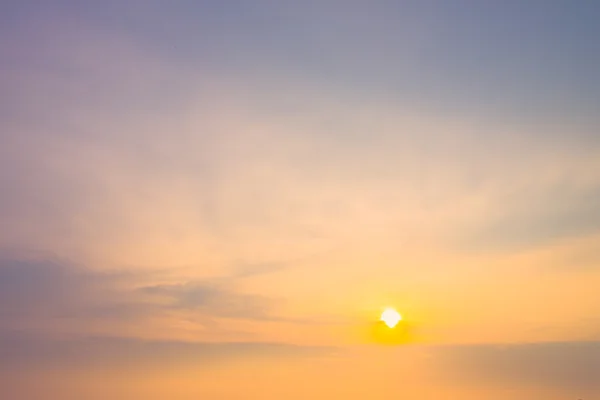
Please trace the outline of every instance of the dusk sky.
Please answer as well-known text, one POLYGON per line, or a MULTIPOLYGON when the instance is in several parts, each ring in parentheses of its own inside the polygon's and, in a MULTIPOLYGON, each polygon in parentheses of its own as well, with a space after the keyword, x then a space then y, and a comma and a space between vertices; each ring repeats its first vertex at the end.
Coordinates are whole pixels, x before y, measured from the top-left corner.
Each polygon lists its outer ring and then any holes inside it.
POLYGON ((548 400, 600 398, 600 2, 579 0, 244 0, 38 0, 4 0, 0 2, 0 398, 24 400, 139 400, 335 399, 548 400), (378 320, 385 308, 394 307, 404 319, 392 330, 378 320))

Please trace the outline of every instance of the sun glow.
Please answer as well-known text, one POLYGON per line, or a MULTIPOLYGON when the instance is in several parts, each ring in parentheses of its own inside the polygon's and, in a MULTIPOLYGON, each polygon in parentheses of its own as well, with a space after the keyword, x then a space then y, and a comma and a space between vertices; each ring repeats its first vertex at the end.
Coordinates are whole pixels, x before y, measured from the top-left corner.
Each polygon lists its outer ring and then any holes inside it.
POLYGON ((394 309, 392 308, 388 308, 383 311, 383 312, 380 319, 390 328, 394 328, 402 319, 401 315, 394 309))

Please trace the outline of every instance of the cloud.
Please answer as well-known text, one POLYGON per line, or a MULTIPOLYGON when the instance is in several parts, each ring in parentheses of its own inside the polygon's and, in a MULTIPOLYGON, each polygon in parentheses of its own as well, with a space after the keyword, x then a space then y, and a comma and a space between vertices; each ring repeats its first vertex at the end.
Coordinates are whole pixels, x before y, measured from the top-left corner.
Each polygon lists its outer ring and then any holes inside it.
POLYGON ((268 309, 272 306, 272 302, 269 298, 257 295, 240 294, 219 285, 198 283, 186 283, 188 284, 162 285, 145 287, 140 290, 144 293, 161 296, 171 300, 172 307, 189 310, 197 310, 215 316, 233 318, 264 319, 269 319, 268 309))
POLYGON ((79 314, 83 308, 91 312, 98 306, 107 306, 116 301, 124 301, 127 295, 120 285, 131 278, 130 274, 124 273, 109 273, 95 272, 77 267, 62 260, 45 256, 16 256, 9 253, 0 253, 0 314, 5 317, 23 317, 27 318, 58 317, 68 315, 79 314))
POLYGON ((553 388, 572 393, 592 393, 600 390, 600 382, 597 375, 600 370, 600 342, 569 342, 493 345, 469 346, 443 348, 439 353, 439 361, 444 374, 448 374, 451 379, 476 385, 480 384, 506 387, 519 387, 528 386, 540 388, 553 388))
MULTIPOLYGON (((123 327, 137 325, 141 329, 151 320, 158 318, 186 320, 199 327, 205 325, 219 331, 214 321, 223 318, 242 320, 278 320, 273 313, 274 300, 264 296, 246 294, 236 291, 233 286, 236 280, 181 280, 178 284, 152 283, 165 278, 159 273, 145 272, 107 272, 90 270, 46 255, 26 255, 0 251, 0 332, 13 329, 25 329, 41 331, 58 326, 63 328, 71 326, 76 332, 83 333, 100 322, 117 324, 109 334, 122 335, 123 327)), ((174 330, 173 334, 177 336, 176 328, 169 328, 169 323, 165 322, 162 331, 174 330)))
POLYGON ((194 342, 172 341, 152 341, 124 338, 91 337, 71 338, 64 340, 51 339, 14 332, 4 332, 0 337, 0 368, 31 367, 39 367, 50 366, 54 368, 62 366, 75 366, 101 364, 115 366, 130 365, 144 368, 153 367, 163 367, 167 365, 184 365, 189 364, 197 366, 208 363, 230 359, 319 356, 333 353, 335 349, 330 347, 310 346, 301 346, 284 343, 260 342, 194 342))

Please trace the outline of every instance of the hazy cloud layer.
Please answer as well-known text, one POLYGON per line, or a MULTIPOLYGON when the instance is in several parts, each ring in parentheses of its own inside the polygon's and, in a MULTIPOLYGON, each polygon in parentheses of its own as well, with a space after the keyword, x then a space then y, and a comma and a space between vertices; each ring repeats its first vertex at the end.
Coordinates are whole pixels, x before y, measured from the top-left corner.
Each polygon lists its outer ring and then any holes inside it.
POLYGON ((0 334, 0 369, 6 370, 17 369, 24 367, 44 369, 48 368, 75 367, 102 365, 110 367, 163 368, 170 366, 193 366, 200 367, 211 363, 229 360, 253 358, 260 359, 279 357, 321 356, 334 354, 335 348, 302 346, 282 343, 254 342, 220 342, 146 341, 136 339, 84 337, 59 340, 25 335, 17 332, 0 334))
MULTIPOLYGON (((1 331, 22 330, 41 333, 61 326, 67 330, 63 334, 86 334, 86 326, 104 322, 109 329, 112 323, 119 323, 105 334, 120 336, 122 327, 139 325, 141 331, 147 324, 149 319, 170 317, 201 326, 214 327, 218 333, 214 320, 220 318, 250 320, 277 320, 277 315, 273 313, 274 300, 262 296, 239 293, 234 289, 235 275, 223 280, 191 281, 179 284, 159 284, 151 283, 166 279, 158 270, 154 276, 150 273, 95 271, 70 264, 56 258, 50 258, 39 255, 26 256, 5 252, 0 259, 0 314, 2 318, 0 325, 1 331)), ((171 330, 176 337, 178 330, 165 325, 162 329, 166 334, 171 330)))
POLYGON ((600 391, 600 383, 597 378, 600 370, 600 342, 564 342, 562 343, 544 343, 468 346, 443 349, 439 354, 442 362, 442 373, 453 379, 475 385, 491 385, 500 388, 514 388, 534 387, 548 390, 555 389, 577 396, 586 394, 593 395, 600 391))

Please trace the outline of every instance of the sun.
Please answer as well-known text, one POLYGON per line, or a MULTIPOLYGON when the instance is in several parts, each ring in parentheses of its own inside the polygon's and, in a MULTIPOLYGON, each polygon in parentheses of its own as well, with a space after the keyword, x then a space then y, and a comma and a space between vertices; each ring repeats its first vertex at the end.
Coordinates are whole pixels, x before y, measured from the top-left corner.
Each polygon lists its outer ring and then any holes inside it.
POLYGON ((402 317, 395 309, 391 308, 386 308, 382 313, 380 319, 382 321, 390 328, 394 328, 402 319, 402 317))

